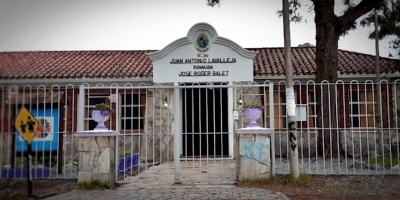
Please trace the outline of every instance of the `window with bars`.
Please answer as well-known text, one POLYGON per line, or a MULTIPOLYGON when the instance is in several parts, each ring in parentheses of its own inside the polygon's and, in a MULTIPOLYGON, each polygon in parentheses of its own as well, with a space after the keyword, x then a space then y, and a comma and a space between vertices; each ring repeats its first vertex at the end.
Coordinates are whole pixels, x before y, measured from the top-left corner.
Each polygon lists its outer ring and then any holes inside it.
POLYGON ((374 105, 375 103, 372 90, 366 90, 362 91, 358 90, 351 90, 349 95, 350 113, 350 118, 351 126, 354 127, 374 127, 374 105))
POLYGON ((309 91, 307 95, 306 103, 307 105, 307 115, 308 115, 307 119, 308 119, 307 123, 307 127, 309 128, 313 128, 317 127, 317 123, 316 104, 315 92, 313 91, 309 91))
POLYGON ((120 122, 121 131, 130 131, 137 132, 144 129, 145 113, 146 98, 145 94, 131 93, 133 94, 123 94, 121 95, 120 112, 121 117, 120 118, 121 124, 120 122))
MULTIPOLYGON (((312 128, 316 127, 317 116, 315 107, 316 107, 314 92, 309 91, 306 96, 300 98, 296 98, 296 117, 297 121, 303 121, 308 128, 312 128), (302 116, 302 115, 305 115, 305 121, 302 116)), ((286 101, 286 95, 285 90, 277 90, 279 91, 274 91, 273 96, 274 106, 274 128, 278 129, 282 129, 287 128, 287 124, 286 101)), ((268 127, 271 127, 269 123, 271 113, 269 109, 269 98, 266 98, 266 118, 268 127)), ((268 91, 266 91, 266 96, 268 96, 268 91)))
POLYGON ((270 105, 269 98, 266 98, 266 114, 267 126, 270 127, 270 117, 273 115, 274 119, 274 128, 277 129, 282 128, 286 128, 287 126, 287 121, 286 123, 287 118, 286 113, 286 100, 285 91, 274 91, 273 95, 273 99, 274 105, 273 104, 274 112, 273 114, 272 114, 269 108, 270 105))
POLYGON ((91 96, 87 96, 85 102, 85 112, 84 117, 85 115, 84 122, 84 130, 92 130, 97 126, 97 122, 94 121, 91 117, 91 111, 95 106, 95 104, 104 103, 109 104, 109 101, 108 96, 96 95, 89 95, 91 96))

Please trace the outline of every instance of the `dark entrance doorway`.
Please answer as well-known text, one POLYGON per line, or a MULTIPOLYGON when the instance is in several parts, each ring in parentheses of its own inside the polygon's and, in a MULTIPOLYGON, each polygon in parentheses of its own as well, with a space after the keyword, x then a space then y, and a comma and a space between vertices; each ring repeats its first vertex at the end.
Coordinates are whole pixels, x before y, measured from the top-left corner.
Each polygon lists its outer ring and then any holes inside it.
POLYGON ((182 125, 183 129, 182 132, 183 156, 202 157, 225 157, 229 156, 228 123, 228 95, 227 88, 188 88, 182 91, 182 125))

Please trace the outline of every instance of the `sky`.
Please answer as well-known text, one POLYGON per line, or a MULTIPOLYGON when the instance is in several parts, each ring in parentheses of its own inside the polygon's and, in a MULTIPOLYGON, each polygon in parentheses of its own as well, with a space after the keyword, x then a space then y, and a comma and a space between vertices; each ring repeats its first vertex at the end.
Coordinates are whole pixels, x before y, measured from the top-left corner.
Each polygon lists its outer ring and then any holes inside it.
MULTIPOLYGON (((275 13, 282 8, 282 0, 222 0, 222 5, 213 8, 206 5, 206 0, 0 0, 0 52, 9 51, 53 51, 76 50, 160 50, 172 42, 187 35, 190 28, 196 23, 205 22, 213 26, 216 30, 219 36, 232 40, 244 48, 269 47, 283 47, 283 20, 275 13)), ((302 13, 306 22, 298 23, 291 23, 291 45, 294 47, 307 42, 315 45, 315 26, 313 13, 308 12, 312 3, 307 0, 303 0, 302 13)), ((360 28, 339 39, 339 49, 375 55, 375 42, 367 38, 368 33, 373 31, 373 27, 360 28)), ((389 38, 380 42, 380 56, 389 57, 389 38)), ((338 6, 334 9, 339 13, 342 9, 338 6)))

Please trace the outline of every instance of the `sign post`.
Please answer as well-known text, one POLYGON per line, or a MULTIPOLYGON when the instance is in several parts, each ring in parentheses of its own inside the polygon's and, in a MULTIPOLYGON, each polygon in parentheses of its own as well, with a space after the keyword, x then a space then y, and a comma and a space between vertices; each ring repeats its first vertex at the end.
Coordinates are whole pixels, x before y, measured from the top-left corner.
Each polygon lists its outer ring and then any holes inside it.
POLYGON ((15 121, 15 127, 18 132, 23 139, 27 142, 28 166, 28 175, 27 179, 28 187, 28 196, 32 196, 32 174, 31 170, 32 156, 32 145, 31 143, 36 135, 37 130, 39 126, 38 122, 32 114, 24 107, 22 107, 15 121))

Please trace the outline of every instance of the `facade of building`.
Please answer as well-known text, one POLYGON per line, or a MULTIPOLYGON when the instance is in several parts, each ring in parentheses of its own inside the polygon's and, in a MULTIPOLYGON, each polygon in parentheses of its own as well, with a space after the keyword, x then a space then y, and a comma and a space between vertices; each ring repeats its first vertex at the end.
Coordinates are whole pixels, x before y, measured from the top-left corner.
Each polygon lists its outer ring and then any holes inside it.
MULTIPOLYGON (((43 138, 37 138, 36 150, 59 152, 66 141, 61 139, 77 131, 90 130, 96 125, 90 118, 90 109, 97 103, 106 102, 116 111, 106 125, 124 135, 139 135, 135 145, 128 145, 120 148, 135 148, 141 155, 141 159, 162 162, 173 159, 176 152, 181 156, 218 157, 234 157, 234 141, 233 134, 237 128, 245 126, 248 121, 240 121, 242 104, 261 104, 265 107, 263 117, 259 122, 262 127, 273 127, 277 136, 275 140, 276 156, 287 154, 287 146, 282 146, 287 140, 284 56, 284 48, 243 48, 234 42, 218 35, 216 30, 210 24, 200 23, 194 25, 188 32, 187 36, 177 39, 161 50, 103 51, 44 51, 22 52, 0 52, 0 95, 1 99, 0 116, 2 125, 0 130, 3 135, 16 133, 13 121, 22 105, 27 107, 34 116, 42 120, 43 138), (175 132, 181 132, 179 151, 174 148, 174 136, 175 132)), ((316 87, 321 87, 325 84, 335 88, 336 94, 337 110, 333 110, 336 114, 337 128, 341 129, 341 134, 348 134, 355 129, 376 134, 376 128, 384 128, 387 132, 398 137, 398 118, 400 95, 400 60, 380 57, 381 92, 379 108, 376 89, 375 56, 342 50, 338 52, 338 72, 339 81, 335 83, 317 83, 313 82, 316 67, 314 47, 292 47, 294 83, 298 121, 297 125, 302 138, 315 137, 318 127, 316 98, 321 98, 315 94, 316 87), (381 121, 378 126, 377 119, 381 121)), ((3 141, 14 152, 24 152, 22 141, 17 136, 3 141)), ((303 143, 301 154, 310 156, 317 150, 309 140, 303 143)), ((10 152, 4 150, 2 155, 4 160, 10 152)), ((342 146, 349 145, 345 140, 342 146)))

